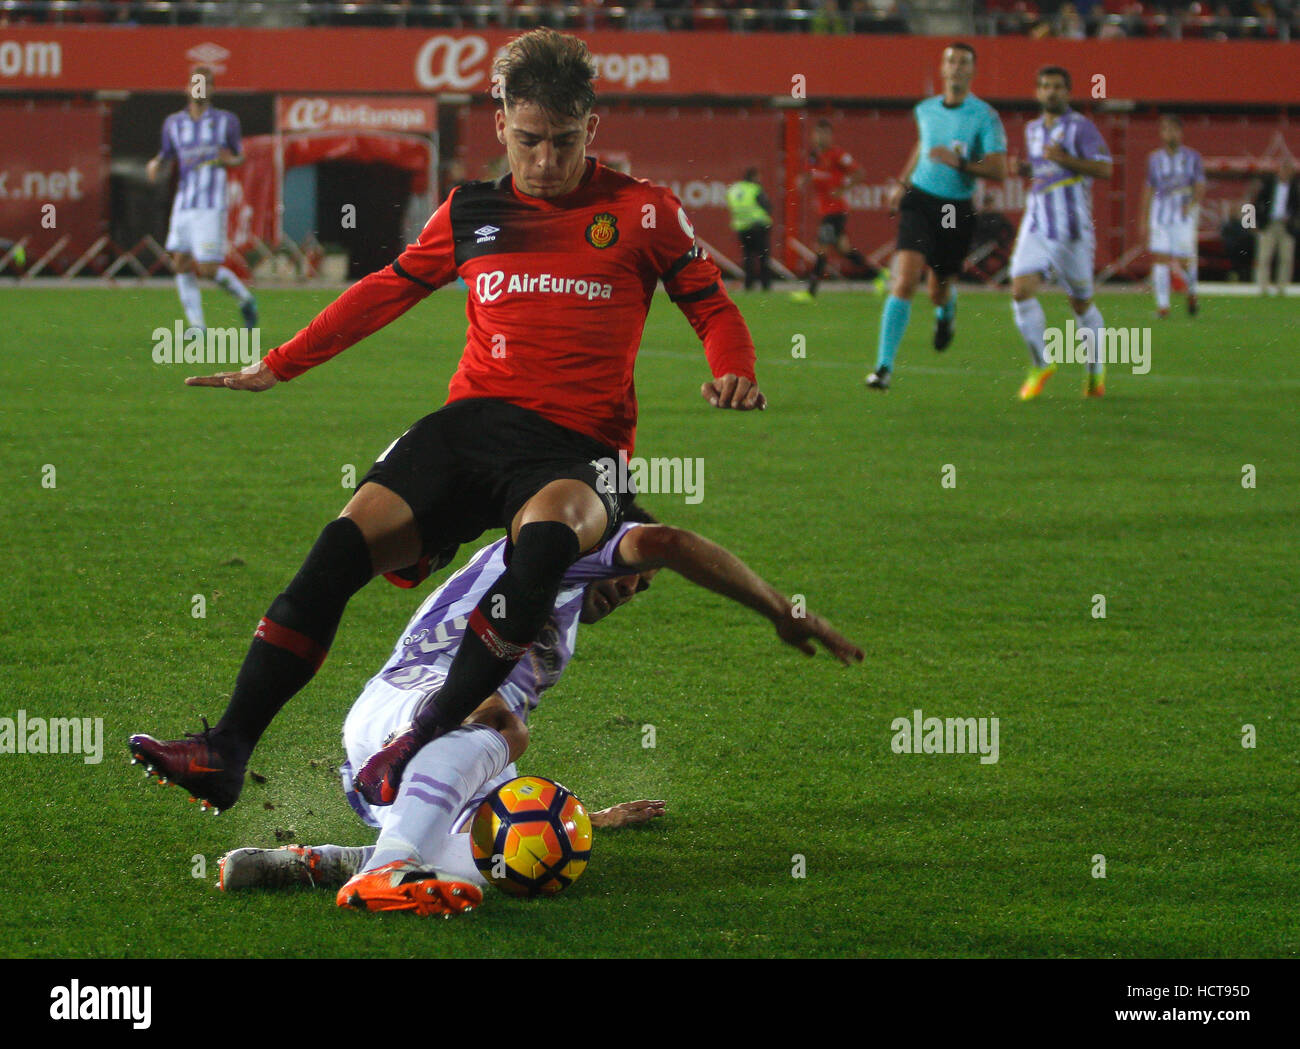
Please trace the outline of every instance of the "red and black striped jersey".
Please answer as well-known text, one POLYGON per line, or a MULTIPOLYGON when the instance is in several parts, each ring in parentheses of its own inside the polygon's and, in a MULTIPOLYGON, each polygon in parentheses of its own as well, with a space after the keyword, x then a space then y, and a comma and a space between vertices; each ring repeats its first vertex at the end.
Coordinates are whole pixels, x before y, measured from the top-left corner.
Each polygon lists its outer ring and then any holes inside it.
POLYGON ((679 201, 665 188, 617 172, 589 159, 585 178, 574 191, 560 198, 536 198, 517 192, 510 177, 459 186, 429 220, 420 237, 393 264, 359 281, 289 342, 271 351, 264 360, 279 379, 291 379, 384 326, 436 289, 461 276, 468 286, 466 346, 450 385, 448 401, 482 397, 502 398, 616 448, 632 451, 637 413, 633 371, 647 313, 660 280, 700 337, 715 378, 730 373, 754 380, 755 347, 742 317, 725 290, 717 268, 700 247, 679 201))

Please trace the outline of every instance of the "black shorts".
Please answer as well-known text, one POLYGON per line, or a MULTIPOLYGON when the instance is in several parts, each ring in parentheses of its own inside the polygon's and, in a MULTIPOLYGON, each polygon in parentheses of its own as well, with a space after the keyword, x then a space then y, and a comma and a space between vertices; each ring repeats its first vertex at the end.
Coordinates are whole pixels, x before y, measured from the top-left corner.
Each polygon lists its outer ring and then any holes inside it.
POLYGON ((971 245, 975 227, 975 213, 970 199, 951 199, 938 197, 910 186, 901 198, 897 250, 909 250, 921 253, 937 277, 944 278, 960 273, 971 245))
POLYGON ((847 222, 847 213, 842 212, 823 216, 819 224, 816 237, 818 245, 837 245, 841 236, 845 233, 847 222))
POLYGON ((603 463, 616 470, 619 453, 596 439, 561 426, 531 411, 501 400, 484 398, 456 401, 421 419, 387 449, 360 482, 375 482, 398 494, 411 506, 422 537, 424 555, 431 559, 433 571, 450 562, 459 544, 472 541, 490 529, 508 528, 517 511, 549 482, 559 479, 577 479, 589 485, 604 501, 608 520, 602 542, 614 533, 635 493, 617 493, 603 463))

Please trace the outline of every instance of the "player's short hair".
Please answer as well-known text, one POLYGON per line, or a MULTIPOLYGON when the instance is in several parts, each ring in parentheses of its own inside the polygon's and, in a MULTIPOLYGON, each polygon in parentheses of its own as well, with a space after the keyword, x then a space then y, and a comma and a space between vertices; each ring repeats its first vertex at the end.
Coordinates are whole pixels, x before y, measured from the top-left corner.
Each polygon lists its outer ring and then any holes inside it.
POLYGON ((945 46, 945 50, 950 49, 965 51, 971 55, 972 61, 976 61, 976 52, 974 46, 962 41, 954 41, 945 46))
POLYGON ((1054 76, 1058 76, 1063 79, 1067 90, 1072 89, 1072 81, 1069 71, 1063 67, 1055 65, 1046 65, 1039 68, 1036 75, 1036 82, 1045 77, 1054 76))
POLYGON ((592 111, 596 98, 592 82, 596 74, 593 60, 586 44, 575 36, 560 33, 550 28, 537 28, 514 38, 507 46, 506 53, 494 64, 494 76, 500 85, 503 98, 507 104, 534 103, 554 117, 580 118, 592 111))
POLYGON ((758 181, 759 175, 760 173, 758 168, 754 166, 747 167, 742 176, 744 181, 750 181, 754 182, 758 181))
POLYGON ((1162 113, 1159 117, 1160 122, 1169 122, 1181 128, 1182 124, 1181 116, 1175 113, 1162 113))
POLYGON ((815 127, 829 130, 833 129, 833 123, 829 118, 823 117, 816 121, 815 127))

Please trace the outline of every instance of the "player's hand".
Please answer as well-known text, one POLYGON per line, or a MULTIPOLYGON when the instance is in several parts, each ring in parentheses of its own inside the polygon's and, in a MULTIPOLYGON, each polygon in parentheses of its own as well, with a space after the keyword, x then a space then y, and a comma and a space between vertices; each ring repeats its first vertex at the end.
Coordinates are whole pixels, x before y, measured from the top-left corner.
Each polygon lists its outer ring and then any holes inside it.
POLYGON ((146 176, 148 181, 152 183, 157 181, 160 166, 158 157, 153 157, 148 162, 146 166, 146 176))
POLYGON ((1031 163, 1027 159, 1014 156, 1008 157, 1008 169, 1021 177, 1028 177, 1032 176, 1033 172, 1031 163))
POLYGON ((929 159, 937 163, 940 163, 955 168, 959 167, 960 161, 959 155, 952 148, 944 146, 934 146, 929 153, 929 159))
POLYGON ((891 216, 899 210, 906 188, 902 182, 897 180, 892 180, 886 195, 886 203, 888 212, 891 216))
POLYGON ((701 389, 701 395, 714 407, 746 411, 766 409, 767 400, 754 381, 729 373, 722 377, 703 383, 701 389))
POLYGON ((1044 158, 1062 167, 1067 167, 1069 166, 1065 163, 1071 159, 1071 155, 1058 142, 1051 142, 1044 148, 1043 153, 1044 158))
POLYGON ((795 647, 809 656, 816 655, 814 640, 818 641, 836 658, 846 666, 863 661, 864 654, 861 649, 831 627, 825 620, 813 613, 805 611, 802 615, 796 615, 791 608, 775 623, 776 632, 782 641, 795 647))
POLYGON ((590 813, 592 827, 609 829, 646 823, 664 814, 666 803, 662 800, 639 800, 618 804, 599 811, 590 813))
POLYGON ((191 386, 217 387, 254 392, 260 392, 268 389, 277 384, 279 380, 264 361, 258 361, 236 372, 224 372, 206 376, 193 376, 185 378, 185 384, 191 386))

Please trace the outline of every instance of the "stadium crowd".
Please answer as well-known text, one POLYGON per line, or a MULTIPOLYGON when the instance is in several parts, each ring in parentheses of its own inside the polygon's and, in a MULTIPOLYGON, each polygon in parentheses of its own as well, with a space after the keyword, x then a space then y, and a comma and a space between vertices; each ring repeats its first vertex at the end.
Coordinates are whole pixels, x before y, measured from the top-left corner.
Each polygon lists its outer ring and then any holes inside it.
MULTIPOLYGON (((620 29, 645 32, 699 30, 770 31, 838 34, 923 32, 928 11, 953 9, 934 0, 353 0, 259 0, 0 0, 0 24, 63 23, 409 26, 456 28, 525 28, 542 25, 575 30, 620 29)), ((988 35, 1029 35, 1072 39, 1137 37, 1290 39, 1300 28, 1300 0, 975 0, 957 14, 970 22, 967 31, 988 35)))

